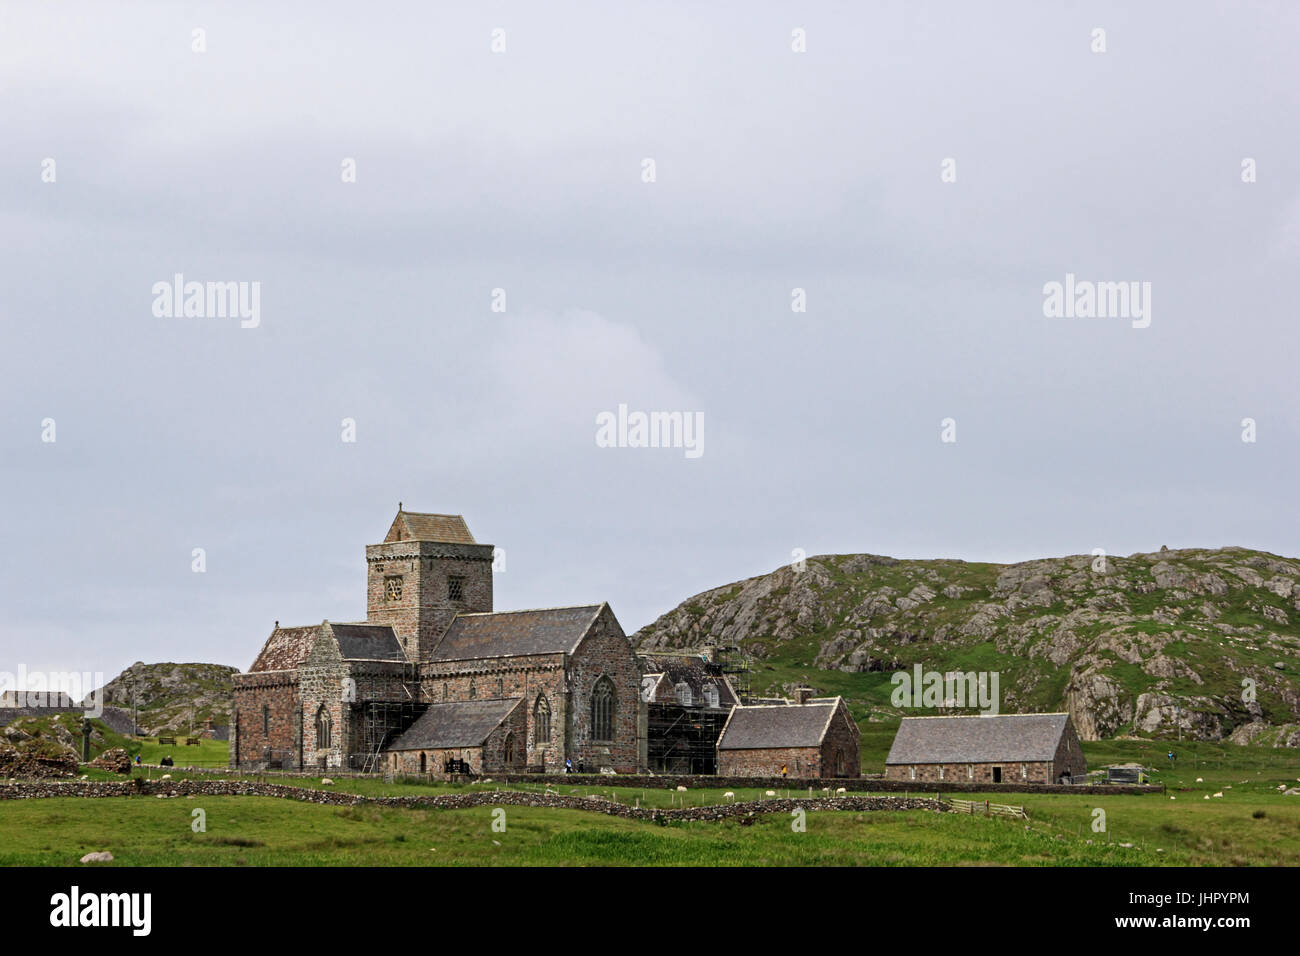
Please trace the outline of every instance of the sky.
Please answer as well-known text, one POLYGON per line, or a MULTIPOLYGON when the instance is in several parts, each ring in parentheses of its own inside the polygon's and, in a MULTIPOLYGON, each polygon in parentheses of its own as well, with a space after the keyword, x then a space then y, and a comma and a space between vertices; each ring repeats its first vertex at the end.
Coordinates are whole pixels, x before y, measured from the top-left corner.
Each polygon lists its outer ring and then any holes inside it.
POLYGON ((135 661, 207 661, 247 668, 273 627, 365 618, 364 545, 382 540, 397 509, 463 514, 477 540, 505 549, 495 585, 498 610, 607 601, 629 634, 697 592, 788 564, 796 551, 1008 562, 1069 554, 1235 545, 1300 556, 1296 282, 1300 261, 1300 11, 1293 3, 882 3, 186 3, 4 3, 0 17, 0 668, 114 674, 135 661), (695 449, 598 442, 597 417, 623 407, 703 421, 695 449), (1125 283, 1146 314, 1050 315, 1045 287, 1066 282, 1125 283), (167 310, 173 278, 241 285, 247 312, 167 310))

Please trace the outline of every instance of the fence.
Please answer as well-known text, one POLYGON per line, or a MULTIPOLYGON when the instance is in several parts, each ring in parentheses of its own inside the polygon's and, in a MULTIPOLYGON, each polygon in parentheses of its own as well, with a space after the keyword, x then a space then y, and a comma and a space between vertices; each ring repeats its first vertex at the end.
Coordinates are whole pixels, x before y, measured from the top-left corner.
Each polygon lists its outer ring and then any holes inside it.
POLYGON ((950 807, 951 812, 971 814, 983 813, 988 816, 1002 816, 1020 819, 1028 819, 1027 812, 1023 806, 996 804, 986 801, 971 801, 954 798, 941 801, 950 807))

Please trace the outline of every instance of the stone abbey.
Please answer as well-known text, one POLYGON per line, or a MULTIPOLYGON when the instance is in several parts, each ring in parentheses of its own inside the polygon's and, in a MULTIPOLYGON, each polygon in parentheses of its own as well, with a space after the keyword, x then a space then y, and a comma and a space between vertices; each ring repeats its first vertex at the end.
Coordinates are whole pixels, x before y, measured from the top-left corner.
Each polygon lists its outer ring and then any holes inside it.
POLYGON ((646 765, 646 706, 639 693, 641 669, 633 648, 607 603, 503 612, 493 611, 493 546, 476 542, 461 516, 407 512, 400 508, 383 542, 367 546, 367 620, 275 628, 248 672, 236 675, 231 730, 230 766, 246 769, 325 769, 451 772, 562 771, 566 765, 631 774, 646 765))

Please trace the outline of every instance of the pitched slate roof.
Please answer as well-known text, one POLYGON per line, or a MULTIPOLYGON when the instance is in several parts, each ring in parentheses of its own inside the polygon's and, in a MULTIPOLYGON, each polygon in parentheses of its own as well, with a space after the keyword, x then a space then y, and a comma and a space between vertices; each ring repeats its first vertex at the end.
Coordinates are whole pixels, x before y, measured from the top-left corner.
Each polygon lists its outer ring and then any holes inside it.
POLYGON ((427 659, 437 661, 571 652, 589 629, 603 605, 587 605, 573 607, 500 612, 461 614, 456 617, 427 659))
POLYGON ((391 626, 360 623, 330 623, 330 627, 336 638, 342 659, 347 660, 370 660, 405 661, 406 657, 391 626))
POLYGON ((838 705, 839 697, 829 702, 743 706, 734 708, 716 746, 721 750, 732 750, 800 747, 815 747, 820 745, 838 705))
POLYGON ((319 631, 319 624, 305 627, 276 627, 250 668, 249 672, 288 670, 296 668, 307 657, 313 646, 319 631))
POLYGON ((476 543, 462 516, 399 511, 385 539, 385 543, 409 540, 472 544, 476 543))
POLYGON ((885 764, 978 763, 1006 761, 1048 761, 1054 758, 1059 742, 1069 723, 1069 714, 1017 714, 986 716, 909 717, 902 720, 885 764))
POLYGON ((486 739, 519 704, 523 698, 505 698, 433 703, 411 726, 385 749, 390 750, 439 749, 481 746, 486 739))
POLYGON ((645 670, 644 676, 662 676, 663 680, 656 684, 653 702, 675 703, 676 686, 684 682, 691 688, 692 696, 698 703, 701 699, 704 686, 709 683, 717 688, 719 696, 719 706, 725 708, 738 703, 730 684, 717 667, 699 655, 689 654, 672 655, 664 654, 642 655, 642 663, 645 670))

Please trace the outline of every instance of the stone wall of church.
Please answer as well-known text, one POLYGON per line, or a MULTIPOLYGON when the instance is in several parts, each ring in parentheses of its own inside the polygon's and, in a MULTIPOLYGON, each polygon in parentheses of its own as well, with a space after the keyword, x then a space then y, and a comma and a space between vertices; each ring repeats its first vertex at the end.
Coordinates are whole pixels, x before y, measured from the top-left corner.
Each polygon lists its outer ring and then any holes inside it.
POLYGON ((493 603, 492 546, 415 541, 402 541, 367 546, 367 621, 373 623, 391 625, 411 659, 421 659, 427 656, 455 614, 491 611, 493 603), (459 596, 452 595, 451 578, 459 578, 459 596))
POLYGON ((430 703, 478 699, 525 698, 525 704, 520 711, 523 721, 524 758, 527 766, 543 766, 550 770, 562 769, 565 756, 565 685, 564 654, 489 658, 450 662, 427 662, 420 665, 420 683, 422 699, 430 703), (537 734, 538 696, 544 697, 550 712, 550 733, 539 740, 537 734))
POLYGON ((234 675, 233 711, 231 725, 230 766, 245 769, 263 769, 278 763, 284 770, 298 767, 299 751, 298 694, 299 684, 297 671, 268 671, 234 675))
POLYGON ((568 754, 576 765, 580 763, 589 768, 613 767, 619 773, 635 773, 642 758, 639 736, 645 726, 640 689, 640 669, 630 644, 610 609, 606 605, 569 661, 570 713, 568 732, 568 754), (615 696, 613 739, 599 740, 593 734, 593 694, 601 680, 607 680, 613 685, 615 696))

